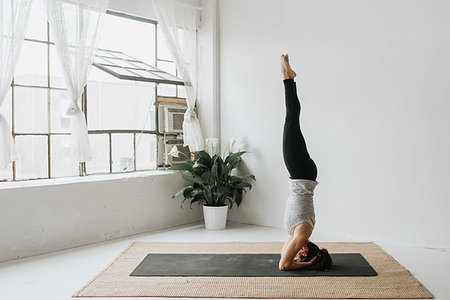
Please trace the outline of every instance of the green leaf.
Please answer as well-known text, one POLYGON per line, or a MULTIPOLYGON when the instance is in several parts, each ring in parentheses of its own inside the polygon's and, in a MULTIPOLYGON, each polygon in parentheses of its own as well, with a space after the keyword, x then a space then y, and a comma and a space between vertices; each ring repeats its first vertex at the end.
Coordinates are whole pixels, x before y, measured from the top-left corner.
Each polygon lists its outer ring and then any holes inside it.
POLYGON ((243 181, 243 177, 237 176, 236 176, 233 175, 229 177, 230 182, 232 183, 241 182, 243 181))
POLYGON ((168 170, 184 170, 188 171, 192 170, 192 166, 186 163, 181 163, 179 164, 175 164, 169 167, 168 170))
POLYGON ((211 168, 212 166, 212 160, 208 153, 206 151, 202 150, 203 151, 199 151, 196 156, 196 162, 204 165, 208 168, 211 168))
POLYGON ((175 193, 176 194, 171 197, 174 198, 175 198, 182 193, 184 194, 184 191, 189 188, 193 188, 192 189, 194 188, 191 186, 188 186, 184 187, 177 192, 175 193))
POLYGON ((221 177, 219 175, 218 173, 219 163, 215 162, 214 163, 211 169, 211 175, 212 179, 217 180, 221 177))
POLYGON ((256 179, 254 175, 250 174, 249 175, 245 175, 241 177, 244 178, 246 180, 252 179, 252 180, 256 181, 256 179))
POLYGON ((221 176, 222 180, 225 180, 223 181, 228 182, 231 171, 231 168, 229 166, 225 165, 223 165, 222 168, 222 172, 221 176))
POLYGON ((211 172, 212 171, 208 170, 206 171, 201 175, 201 179, 204 185, 205 184, 210 184, 211 182, 211 172))
POLYGON ((229 189, 227 188, 229 187, 225 186, 220 193, 218 198, 217 202, 219 205, 223 205, 225 203, 226 197, 228 194, 229 189))
POLYGON ((239 157, 237 158, 230 163, 231 170, 232 169, 233 169, 237 167, 238 167, 242 160, 242 159, 243 158, 239 157))
POLYGON ((235 201, 238 207, 239 207, 242 201, 242 190, 236 190, 236 197, 235 201))
POLYGON ((250 183, 246 182, 243 182, 245 181, 239 183, 233 186, 236 188, 240 188, 243 189, 247 187, 249 187, 251 190, 252 185, 250 183))
POLYGON ((192 197, 192 192, 193 194, 194 188, 191 186, 187 186, 184 188, 183 195, 185 198, 189 198, 192 197))
POLYGON ((229 201, 230 205, 230 210, 233 206, 233 202, 234 202, 236 197, 235 197, 234 193, 235 194, 233 190, 232 191, 229 201))
POLYGON ((202 150, 198 152, 197 155, 198 158, 204 158, 210 161, 211 161, 212 158, 210 156, 205 150, 202 150))
POLYGON ((194 198, 200 196, 202 196, 204 193, 205 192, 201 189, 193 189, 190 195, 190 196, 194 198))
POLYGON ((193 172, 193 175, 195 175, 199 177, 204 173, 204 169, 203 169, 200 167, 196 167, 191 170, 193 170, 192 174, 193 172))
POLYGON ((201 198, 195 197, 197 198, 192 199, 190 205, 191 210, 192 208, 192 204, 196 202, 200 202, 201 198))
POLYGON ((245 153, 247 152, 244 151, 240 151, 242 152, 231 153, 225 160, 225 164, 233 164, 234 161, 239 158, 245 153))
POLYGON ((196 156, 194 161, 188 160, 182 164, 175 165, 172 169, 189 172, 181 172, 183 178, 187 180, 190 184, 177 192, 176 196, 183 193, 184 198, 181 206, 185 201, 190 200, 190 207, 192 208, 193 203, 205 204, 213 206, 218 205, 229 204, 230 208, 235 204, 240 205, 242 200, 242 194, 253 187, 249 182, 256 180, 254 175, 250 174, 242 176, 231 175, 233 169, 241 163, 244 152, 231 153, 224 161, 220 156, 216 154, 212 157, 205 151, 196 152, 196 156))
POLYGON ((201 167, 203 169, 208 169, 210 168, 206 165, 198 161, 197 161, 193 164, 197 166, 197 167, 201 167))
POLYGON ((188 174, 182 173, 182 177, 188 181, 194 183, 203 184, 203 182, 201 178, 200 177, 196 177, 190 174, 188 174))
POLYGON ((223 160, 220 156, 217 156, 216 160, 214 161, 216 162, 220 164, 220 165, 224 165, 225 164, 223 160))

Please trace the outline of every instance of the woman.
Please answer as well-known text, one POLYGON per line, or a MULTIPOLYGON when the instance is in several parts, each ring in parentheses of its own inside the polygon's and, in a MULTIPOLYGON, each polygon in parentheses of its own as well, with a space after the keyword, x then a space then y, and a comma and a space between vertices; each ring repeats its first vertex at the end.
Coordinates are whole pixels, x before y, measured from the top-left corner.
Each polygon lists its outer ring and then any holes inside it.
POLYGON ((290 174, 289 181, 289 195, 286 205, 284 220, 285 228, 289 235, 288 239, 285 243, 282 250, 279 265, 280 270, 295 270, 309 266, 321 270, 326 270, 330 268, 332 263, 331 258, 326 249, 321 249, 316 245, 310 242, 309 239, 315 224, 315 217, 313 201, 314 190, 318 182, 316 181, 317 173, 317 168, 314 162, 308 153, 305 141, 300 128, 299 118, 300 116, 300 103, 297 95, 296 84, 294 81, 296 74, 289 65, 289 58, 287 54, 281 56, 281 69, 285 91, 286 114, 283 135, 283 155, 286 166, 290 174))

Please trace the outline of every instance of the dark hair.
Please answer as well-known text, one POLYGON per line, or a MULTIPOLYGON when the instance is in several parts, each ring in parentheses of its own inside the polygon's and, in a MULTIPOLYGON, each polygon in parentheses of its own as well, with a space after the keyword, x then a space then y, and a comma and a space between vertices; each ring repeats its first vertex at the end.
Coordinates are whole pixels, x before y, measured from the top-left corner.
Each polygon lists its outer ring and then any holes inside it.
POLYGON ((319 271, 327 271, 332 268, 332 259, 327 249, 323 248, 321 249, 320 249, 316 259, 312 264, 312 268, 319 271))
POLYGON ((313 258, 319 253, 320 249, 317 245, 309 241, 308 241, 306 245, 308 248, 308 253, 306 257, 302 257, 301 261, 305 262, 309 262, 313 258))
POLYGON ((308 253, 306 257, 303 257, 301 261, 307 262, 312 260, 313 258, 317 256, 315 260, 312 265, 312 268, 319 271, 328 271, 332 266, 332 261, 331 257, 328 252, 328 250, 324 248, 320 249, 317 245, 311 242, 308 242, 307 245, 308 249, 308 253))

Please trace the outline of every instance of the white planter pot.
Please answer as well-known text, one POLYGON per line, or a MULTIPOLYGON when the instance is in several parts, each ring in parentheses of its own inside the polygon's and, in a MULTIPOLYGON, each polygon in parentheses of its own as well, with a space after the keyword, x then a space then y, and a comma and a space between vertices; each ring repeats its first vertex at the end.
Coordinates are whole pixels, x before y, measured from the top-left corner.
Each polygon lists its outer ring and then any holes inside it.
POLYGON ((228 205, 222 206, 207 206, 203 205, 203 212, 204 216, 205 228, 207 230, 221 230, 225 229, 226 225, 227 215, 228 209, 228 205))

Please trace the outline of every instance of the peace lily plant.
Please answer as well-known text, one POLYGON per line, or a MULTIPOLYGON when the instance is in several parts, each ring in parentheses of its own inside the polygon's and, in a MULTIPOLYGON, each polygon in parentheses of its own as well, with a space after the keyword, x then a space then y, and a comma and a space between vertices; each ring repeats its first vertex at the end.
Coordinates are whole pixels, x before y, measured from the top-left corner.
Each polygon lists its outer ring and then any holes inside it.
POLYGON ((206 139, 207 151, 202 150, 196 153, 193 161, 175 146, 171 150, 168 155, 176 157, 182 155, 186 157, 186 162, 173 165, 168 170, 180 170, 183 177, 190 183, 177 192, 172 198, 182 194, 184 198, 181 205, 187 200, 190 200, 190 206, 196 202, 203 206, 206 228, 214 230, 225 228, 228 206, 231 208, 234 202, 237 206, 241 205, 243 193, 252 188, 251 180, 256 180, 254 175, 250 174, 241 176, 232 173, 234 169, 238 167, 242 160, 242 155, 246 153, 244 143, 237 146, 237 152, 233 152, 236 142, 236 137, 233 137, 225 146, 221 156, 215 153, 215 149, 218 143, 218 139, 206 139))

